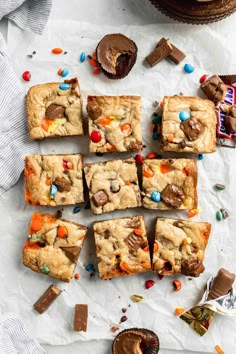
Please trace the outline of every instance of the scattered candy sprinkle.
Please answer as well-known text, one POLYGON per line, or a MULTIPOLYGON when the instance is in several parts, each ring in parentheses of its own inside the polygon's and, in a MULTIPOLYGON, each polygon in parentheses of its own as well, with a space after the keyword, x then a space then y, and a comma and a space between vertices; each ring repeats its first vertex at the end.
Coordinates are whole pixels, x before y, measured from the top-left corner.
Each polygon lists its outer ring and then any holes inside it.
POLYGON ((196 68, 192 65, 188 63, 184 65, 184 68, 183 68, 186 73, 192 73, 195 69, 196 68))
POLYGON ((73 213, 75 214, 79 212, 80 212, 81 208, 79 206, 75 206, 73 209, 73 213))
POLYGON ((222 348, 218 345, 217 346, 216 344, 215 349, 218 354, 224 354, 224 352, 222 348))
POLYGON ((191 117, 189 116, 191 116, 189 111, 183 110, 184 111, 180 111, 179 115, 179 119, 182 121, 185 121, 191 117))
POLYGON ((199 80, 200 83, 202 83, 206 80, 208 75, 205 74, 201 76, 199 80))
POLYGON ((187 211, 187 214, 188 218, 191 218, 199 214, 201 210, 199 209, 201 208, 197 208, 195 209, 191 209, 187 211))
POLYGON ((65 50, 63 54, 65 55, 69 52, 66 51, 65 50))
POLYGON ((95 269, 93 264, 89 264, 85 266, 85 270, 88 271, 96 272, 95 271, 95 269))
POLYGON ((132 295, 131 298, 132 301, 137 302, 141 302, 143 299, 143 297, 138 295, 132 295))
POLYGON ((30 54, 26 56, 28 57, 26 58, 32 59, 33 57, 34 56, 30 54))
POLYGON ((112 326, 111 329, 110 329, 112 333, 114 333, 119 330, 119 327, 117 326, 112 326))
POLYGON ((36 51, 33 51, 32 54, 35 55, 36 53, 36 51))
POLYGON ((173 285, 175 293, 176 292, 180 291, 182 287, 182 284, 180 280, 173 280, 173 285))
POLYGON ((151 197, 152 201, 157 202, 155 203, 159 203, 161 200, 161 196, 160 192, 156 191, 154 191, 151 193, 151 197))
POLYGON ((69 71, 66 67, 65 70, 64 68, 61 74, 62 77, 66 77, 69 73, 69 71))
POLYGON ((94 66, 93 67, 97 68, 98 64, 97 65, 97 61, 92 58, 90 60, 89 58, 90 65, 94 66))
POLYGON ((146 159, 154 159, 158 157, 158 154, 154 152, 150 152, 152 153, 147 154, 146 159))
POLYGON ((85 61, 86 57, 85 51, 84 53, 83 51, 80 55, 80 62, 83 63, 85 61))
POLYGON ((144 158, 141 156, 143 155, 137 154, 135 157, 136 164, 138 165, 142 165, 144 158))
POLYGON ((56 186, 57 185, 52 184, 51 187, 50 194, 51 196, 55 196, 55 194, 56 194, 58 190, 56 186))
POLYGON ((214 186, 216 190, 221 191, 225 189, 225 185, 221 184, 217 183, 219 184, 215 184, 215 186, 214 186))
POLYGON ((54 48, 54 50, 53 48, 51 52, 54 54, 60 54, 64 51, 60 48, 54 48))
POLYGON ((49 274, 50 273, 50 269, 47 265, 43 265, 45 266, 41 267, 41 271, 45 274, 49 274))
POLYGON ((63 71, 62 69, 59 69, 57 73, 60 77, 63 71))
POLYGON ((225 219, 229 216, 227 211, 225 209, 221 208, 220 210, 216 212, 216 219, 219 221, 221 221, 225 219))
POLYGON ((128 317, 127 319, 127 315, 126 317, 125 315, 121 317, 120 322, 124 322, 127 321, 128 317))
POLYGON ((148 289, 154 286, 155 285, 155 281, 153 280, 147 280, 145 283, 145 288, 148 289))
POLYGON ((74 277, 77 281, 80 277, 78 273, 75 273, 74 276, 74 277))
POLYGON ((90 135, 90 140, 94 143, 98 143, 100 142, 102 138, 99 132, 95 131, 93 131, 90 135))
POLYGON ((26 81, 30 81, 31 77, 31 73, 28 71, 26 71, 22 74, 22 78, 26 81))
POLYGON ((59 88, 62 90, 66 90, 70 89, 70 84, 64 83, 63 83, 59 85, 59 88))
POLYGON ((159 104, 159 102, 157 100, 153 102, 153 107, 157 107, 159 104))
POLYGON ((203 160, 204 159, 204 155, 202 154, 198 154, 198 160, 203 160))
POLYGON ((101 74, 100 73, 100 69, 98 68, 95 69, 91 72, 95 75, 101 74))
POLYGON ((125 313, 127 312, 127 308, 122 308, 122 312, 125 313))
POLYGON ((175 309, 175 314, 178 316, 184 312, 185 312, 185 309, 183 308, 179 307, 175 309))

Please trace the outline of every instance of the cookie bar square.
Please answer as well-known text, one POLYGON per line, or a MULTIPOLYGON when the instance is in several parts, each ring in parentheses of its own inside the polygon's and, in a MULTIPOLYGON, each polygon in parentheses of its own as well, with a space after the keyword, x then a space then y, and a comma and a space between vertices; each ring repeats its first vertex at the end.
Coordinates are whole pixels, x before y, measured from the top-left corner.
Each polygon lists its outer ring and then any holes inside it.
POLYGON ((89 192, 92 212, 95 214, 101 214, 115 210, 138 207, 142 205, 135 161, 132 157, 127 159, 105 161, 100 163, 88 164, 84 166, 85 177, 89 192))
POLYGON ((198 277, 204 270, 203 262, 205 255, 205 249, 207 245, 211 230, 211 224, 204 222, 198 222, 161 218, 157 218, 155 233, 155 238, 153 250, 153 263, 152 267, 154 271, 162 275, 172 275, 176 273, 180 273, 187 276, 198 277))
POLYGON ((25 159, 25 168, 24 172, 25 178, 25 199, 27 204, 35 206, 35 205, 48 206, 66 205, 80 203, 84 203, 82 172, 82 154, 72 154, 68 155, 37 155, 27 156, 25 159))
POLYGON ((80 253, 87 230, 87 227, 64 219, 57 219, 53 216, 49 214, 42 214, 39 212, 35 212, 32 216, 29 228, 27 240, 23 248, 23 264, 36 272, 43 274, 47 274, 52 277, 59 279, 65 282, 70 282, 80 253))
POLYGON ((98 256, 98 268, 101 279, 107 279, 118 276, 125 276, 147 271, 151 269, 151 265, 148 242, 147 238, 145 225, 143 216, 138 215, 138 216, 115 219, 97 222, 94 222, 93 226, 95 239, 97 258, 98 256))
POLYGON ((143 163, 143 180, 142 185, 143 193, 143 206, 148 209, 159 209, 163 210, 170 209, 190 209, 197 208, 198 199, 197 194, 197 163, 195 159, 145 159, 143 163))
POLYGON ((216 116, 214 103, 209 100, 196 97, 174 96, 172 97, 164 96, 161 133, 161 151, 169 151, 193 153, 210 153, 216 151, 216 116))
POLYGON ((123 152, 128 151, 133 151, 138 152, 142 150, 141 123, 141 97, 137 96, 88 96, 87 105, 90 141, 90 152, 94 153, 99 152, 103 153, 115 151, 123 152))
POLYGON ((78 80, 76 79, 67 80, 63 83, 49 83, 37 85, 30 88, 27 95, 27 109, 29 134, 32 139, 42 139, 52 137, 62 137, 83 135, 82 108, 82 102, 78 80))

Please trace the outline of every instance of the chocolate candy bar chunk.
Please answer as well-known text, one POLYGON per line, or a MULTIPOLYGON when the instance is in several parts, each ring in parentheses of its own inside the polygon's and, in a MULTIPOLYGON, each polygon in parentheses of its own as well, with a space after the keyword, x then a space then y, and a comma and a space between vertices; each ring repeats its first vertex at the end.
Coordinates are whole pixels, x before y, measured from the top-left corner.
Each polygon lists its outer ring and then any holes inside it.
POLYGON ((216 277, 214 279, 207 299, 210 300, 215 299, 227 294, 230 290, 235 280, 235 274, 230 272, 223 268, 221 268, 218 273, 216 277))
MULTIPOLYGON (((173 61, 176 65, 180 63, 186 56, 183 52, 171 43, 172 49, 171 53, 168 56, 169 59, 173 61)), ((167 41, 164 37, 157 43, 156 48, 163 44, 163 43, 167 41)))
POLYGON ((203 82, 200 87, 209 99, 213 101, 215 103, 219 102, 223 102, 226 94, 227 92, 227 88, 224 83, 218 75, 213 75, 203 82))
POLYGON ((88 305, 86 304, 77 304, 75 305, 74 322, 74 331, 82 331, 86 332, 87 330, 88 309, 88 305))
POLYGON ((227 84, 232 85, 236 83, 236 75, 219 75, 219 76, 224 83, 227 84))
POLYGON ((36 311, 40 314, 44 313, 52 304, 58 297, 61 293, 63 291, 56 286, 57 285, 51 284, 49 287, 38 300, 33 306, 36 311))
POLYGON ((236 133, 236 118, 230 116, 226 116, 225 119, 225 124, 227 131, 231 134, 236 133))
POLYGON ((146 60, 151 67, 155 66, 157 64, 163 59, 167 57, 172 51, 172 46, 169 40, 163 39, 163 37, 157 46, 146 58, 146 60))

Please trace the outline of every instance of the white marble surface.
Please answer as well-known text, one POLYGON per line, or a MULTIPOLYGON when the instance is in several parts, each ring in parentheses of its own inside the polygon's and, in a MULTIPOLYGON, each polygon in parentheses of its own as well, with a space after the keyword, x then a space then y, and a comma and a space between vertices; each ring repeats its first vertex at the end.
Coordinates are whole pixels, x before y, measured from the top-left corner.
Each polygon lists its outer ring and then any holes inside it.
MULTIPOLYGON (((110 24, 114 26, 121 24, 141 25, 155 23, 170 23, 171 26, 172 21, 156 11, 156 9, 147 0, 72 0, 68 1, 62 0, 54 0, 53 5, 53 9, 51 17, 54 19, 74 19, 74 20, 99 24, 110 24)), ((98 341, 82 342, 77 342, 73 344, 65 346, 49 346, 43 345, 48 354, 69 354, 79 353, 88 354, 93 352, 97 354, 106 354, 111 353, 111 342, 103 340, 98 341)), ((234 15, 218 24, 209 25, 216 31, 227 30, 232 31, 233 25, 236 19, 236 15, 234 15)), ((3 21, 0 25, 0 29, 6 37, 7 31, 7 22, 3 21)), ((160 349, 160 354, 178 354, 180 351, 174 351, 160 349)), ((190 24, 189 29, 189 33, 186 35, 191 35, 191 30, 192 26, 190 24)), ((184 354, 188 354, 189 352, 185 351, 180 352, 184 354)), ((160 37, 159 33, 156 37, 160 37)), ((192 353, 199 354, 196 352, 191 352, 192 353)), ((233 353, 225 353, 227 354, 234 354, 233 353)), ((230 46, 230 40, 228 44, 230 46)))

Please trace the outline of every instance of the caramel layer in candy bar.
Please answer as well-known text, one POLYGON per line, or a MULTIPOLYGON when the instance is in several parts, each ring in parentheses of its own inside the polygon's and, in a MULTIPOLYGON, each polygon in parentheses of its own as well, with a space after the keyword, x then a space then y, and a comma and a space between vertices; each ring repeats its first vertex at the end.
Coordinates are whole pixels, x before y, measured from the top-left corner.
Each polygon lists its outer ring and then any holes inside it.
POLYGON ((215 299, 227 294, 230 290, 235 280, 235 274, 231 273, 225 269, 223 268, 221 268, 218 273, 216 277, 214 278, 210 291, 208 295, 208 300, 210 300, 215 299))
POLYGON ((35 310, 40 314, 44 313, 57 298, 61 293, 63 291, 57 287, 57 286, 53 284, 49 286, 49 287, 38 300, 34 305, 33 304, 35 310))
POLYGON ((75 305, 74 322, 74 331, 82 331, 86 332, 87 330, 88 309, 88 305, 86 304, 77 304, 75 305))

